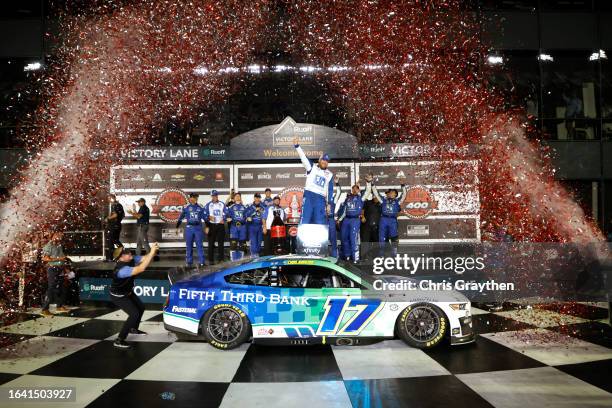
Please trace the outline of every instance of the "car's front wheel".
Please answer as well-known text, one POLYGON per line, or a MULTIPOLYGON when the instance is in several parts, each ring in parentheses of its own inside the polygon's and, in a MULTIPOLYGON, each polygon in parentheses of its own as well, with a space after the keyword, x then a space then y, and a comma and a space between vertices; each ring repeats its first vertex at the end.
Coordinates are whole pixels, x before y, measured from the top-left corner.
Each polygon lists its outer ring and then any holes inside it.
POLYGON ((245 313, 239 308, 230 304, 217 304, 208 310, 204 315, 202 321, 202 332, 208 342, 214 347, 219 349, 228 350, 238 347, 248 339, 251 331, 251 325, 245 313))
POLYGON ((398 319, 397 324, 397 331, 400 338, 405 342, 411 346, 422 349, 426 349, 431 348, 439 344, 444 338, 448 324, 446 316, 442 310, 433 304, 425 303, 418 303, 409 306, 403 310, 398 319))

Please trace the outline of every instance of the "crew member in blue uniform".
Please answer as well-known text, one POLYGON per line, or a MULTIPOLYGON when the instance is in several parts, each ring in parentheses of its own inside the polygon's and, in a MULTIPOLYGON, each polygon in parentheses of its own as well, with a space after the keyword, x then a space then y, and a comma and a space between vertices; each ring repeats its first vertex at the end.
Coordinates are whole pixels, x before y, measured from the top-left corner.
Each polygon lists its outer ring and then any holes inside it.
POLYGON ((251 255, 255 257, 259 256, 263 239, 263 226, 262 222, 265 209, 264 205, 261 201, 261 195, 257 192, 254 196, 254 201, 245 211, 251 255))
POLYGON ((363 201, 359 185, 356 184, 351 187, 351 193, 347 195, 338 212, 338 222, 341 222, 341 228, 340 232, 341 238, 341 257, 344 259, 349 259, 354 262, 359 262, 359 235, 361 223, 361 219, 363 208, 363 201))
POLYGON ((332 201, 334 202, 330 204, 330 213, 328 217, 328 237, 330 245, 330 256, 335 258, 338 257, 337 234, 335 212, 335 207, 338 202, 340 198, 341 192, 341 187, 339 184, 339 177, 335 175, 334 180, 334 192, 332 201))
POLYGON ((321 156, 315 165, 309 160, 299 144, 299 140, 296 136, 294 139, 294 146, 306 171, 306 179, 302 204, 301 224, 311 224, 328 225, 328 217, 334 215, 330 213, 333 200, 333 173, 327 169, 330 159, 329 155, 325 154, 321 156))
POLYGON ((272 192, 270 188, 266 188, 264 192, 265 198, 264 198, 262 203, 263 203, 264 208, 266 208, 272 205, 273 205, 273 203, 272 192))
POLYGON ((187 266, 192 266, 193 262, 193 243, 195 242, 198 255, 198 260, 200 265, 203 266, 205 261, 203 245, 204 235, 203 226, 208 218, 208 215, 204 207, 198 204, 198 194, 192 192, 189 196, 189 204, 183 207, 183 209, 177 221, 176 228, 179 228, 183 219, 186 219, 186 227, 184 232, 184 236, 186 245, 186 262, 187 266))
POLYGON ((379 193, 375 185, 372 184, 373 178, 372 174, 366 177, 367 186, 366 195, 371 191, 373 195, 381 204, 381 216, 379 226, 378 240, 381 245, 390 242, 394 255, 397 251, 398 235, 398 224, 397 217, 401 210, 401 203, 406 193, 406 188, 404 184, 401 185, 401 193, 398 195, 397 189, 388 189, 384 197, 379 193))
POLYGON ((230 260, 237 260, 242 258, 246 252, 247 229, 246 222, 246 207, 242 204, 240 192, 235 192, 233 198, 233 204, 227 208, 227 222, 229 222, 230 248, 230 260))

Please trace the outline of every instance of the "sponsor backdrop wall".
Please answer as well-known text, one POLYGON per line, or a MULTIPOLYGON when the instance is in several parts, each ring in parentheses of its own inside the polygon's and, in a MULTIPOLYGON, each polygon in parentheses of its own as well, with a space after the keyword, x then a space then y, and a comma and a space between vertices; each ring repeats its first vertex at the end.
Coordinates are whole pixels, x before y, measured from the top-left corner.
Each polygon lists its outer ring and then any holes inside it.
MULTIPOLYGON (((288 206, 293 195, 297 193, 300 204, 305 178, 304 169, 297 161, 289 163, 255 164, 134 164, 111 168, 111 190, 126 209, 135 207, 135 201, 143 196, 151 210, 150 239, 159 242, 164 247, 183 247, 182 230, 176 230, 175 225, 182 207, 187 204, 187 195, 192 191, 200 194, 199 203, 204 204, 210 200, 210 192, 213 188, 219 191, 221 200, 226 200, 232 188, 242 193, 244 202, 250 204, 256 191, 262 194, 265 188, 270 187, 275 195, 281 195, 283 206, 288 206)), ((480 240, 479 223, 479 201, 475 161, 456 161, 453 165, 462 167, 461 171, 450 172, 446 164, 433 161, 407 161, 403 162, 333 163, 329 166, 333 173, 339 176, 342 189, 341 203, 352 184, 369 173, 373 173, 380 192, 384 194, 387 188, 399 188, 402 181, 409 188, 402 204, 402 213, 399 219, 401 243, 475 242, 480 240)), ((133 245, 135 241, 135 219, 127 213, 122 234, 122 242, 133 245)))

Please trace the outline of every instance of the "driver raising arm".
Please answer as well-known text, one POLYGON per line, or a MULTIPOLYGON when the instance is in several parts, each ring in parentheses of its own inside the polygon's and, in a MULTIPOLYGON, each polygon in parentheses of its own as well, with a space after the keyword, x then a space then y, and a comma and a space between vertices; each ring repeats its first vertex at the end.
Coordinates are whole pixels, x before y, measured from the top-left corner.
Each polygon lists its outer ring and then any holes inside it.
POLYGON ((333 175, 328 168, 330 158, 328 154, 322 154, 317 163, 313 163, 309 160, 299 144, 299 138, 294 137, 294 146, 307 173, 302 204, 302 211, 300 224, 314 224, 325 225, 328 223, 327 218, 330 214, 333 202, 333 192, 334 188, 333 175))

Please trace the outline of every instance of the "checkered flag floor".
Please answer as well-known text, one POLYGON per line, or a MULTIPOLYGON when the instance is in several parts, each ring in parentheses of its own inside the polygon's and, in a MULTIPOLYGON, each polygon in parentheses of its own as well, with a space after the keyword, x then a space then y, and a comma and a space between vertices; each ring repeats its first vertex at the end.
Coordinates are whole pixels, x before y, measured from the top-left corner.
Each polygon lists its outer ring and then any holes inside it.
MULTIPOLYGON (((92 407, 369 407, 546 407, 612 407, 612 329, 607 323, 606 303, 566 305, 558 304, 529 308, 516 304, 506 305, 502 311, 492 313, 473 308, 474 326, 478 336, 475 344, 452 347, 444 345, 429 351, 414 349, 395 339, 367 346, 276 347, 246 344, 232 351, 219 351, 202 342, 183 342, 164 330, 159 310, 146 310, 141 327, 149 335, 128 337, 135 345, 131 350, 116 350, 112 343, 126 315, 112 308, 84 306, 62 315, 41 318, 36 312, 0 315, 0 387, 76 387, 76 402, 51 404, 31 403, 33 407, 49 406, 92 407)), ((3 400, 2 407, 29 406, 23 403, 12 405, 3 400)))

